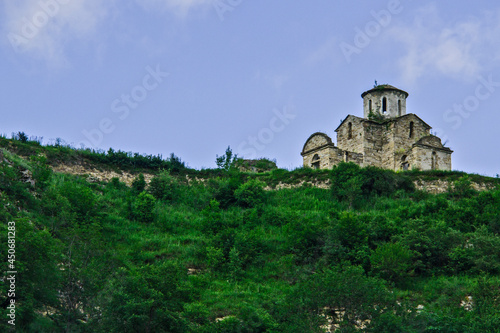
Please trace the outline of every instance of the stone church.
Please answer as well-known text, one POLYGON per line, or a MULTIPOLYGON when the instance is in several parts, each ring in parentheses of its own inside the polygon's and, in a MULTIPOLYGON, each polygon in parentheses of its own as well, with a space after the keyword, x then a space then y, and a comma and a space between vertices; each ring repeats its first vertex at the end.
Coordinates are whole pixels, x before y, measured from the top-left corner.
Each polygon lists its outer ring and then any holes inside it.
POLYGON ((441 139, 430 133, 431 127, 418 116, 411 113, 406 114, 406 101, 408 93, 390 85, 378 85, 362 94, 364 114, 363 118, 352 115, 348 115, 335 130, 337 134, 337 147, 327 134, 319 132, 312 134, 305 143, 301 153, 304 166, 319 169, 328 169, 341 162, 352 162, 362 166, 375 166, 381 168, 396 170, 418 169, 423 170, 451 170, 451 155, 453 151, 441 143, 441 139))

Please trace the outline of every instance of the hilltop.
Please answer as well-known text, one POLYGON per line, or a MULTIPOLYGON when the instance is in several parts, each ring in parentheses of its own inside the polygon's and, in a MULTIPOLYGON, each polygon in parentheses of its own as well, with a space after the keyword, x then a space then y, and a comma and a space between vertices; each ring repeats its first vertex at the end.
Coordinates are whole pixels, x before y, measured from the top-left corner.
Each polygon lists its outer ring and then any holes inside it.
MULTIPOLYGON (((187 167, 183 161, 172 153, 166 160, 160 155, 147 155, 136 153, 110 150, 106 152, 92 149, 76 149, 68 145, 57 143, 53 145, 42 146, 37 138, 29 139, 23 132, 12 139, 0 138, 0 146, 12 152, 25 159, 31 156, 42 156, 46 158, 47 165, 55 172, 83 176, 90 182, 110 181, 113 177, 130 186, 137 175, 142 173, 147 183, 161 170, 169 170, 172 175, 189 179, 208 179, 223 176, 220 169, 207 169, 197 170, 187 167)), ((330 188, 330 170, 314 170, 306 168, 301 168, 291 171, 269 167, 269 161, 264 159, 262 171, 267 169, 271 172, 243 172, 248 177, 254 177, 267 183, 269 189, 275 189, 297 187, 305 183, 320 188, 330 188)), ((444 171, 440 170, 428 171, 413 170, 403 173, 412 179, 417 189, 432 193, 444 193, 452 186, 454 181, 467 174, 459 171, 444 171)), ((500 183, 500 179, 474 174, 468 174, 472 188, 479 191, 494 188, 496 184, 500 183)))
MULTIPOLYGON (((18 134, 12 139, 0 138, 0 208, 2 245, 15 243, 15 259, 8 259, 9 247, 2 246, 2 272, 16 270, 15 296, 8 296, 12 284, 2 284, 2 332, 12 328, 5 319, 13 310, 7 306, 14 300, 16 331, 35 332, 330 332, 494 332, 500 324, 500 183, 499 179, 453 171, 393 171, 342 163, 330 170, 295 169, 291 171, 278 169, 262 172, 241 172, 230 150, 217 158, 217 169, 192 170, 174 154, 166 158, 110 150, 106 152, 76 149, 60 144, 44 146, 37 140, 18 134), (15 238, 9 235, 15 225, 15 238)), ((262 166, 273 164, 262 160, 262 166)))

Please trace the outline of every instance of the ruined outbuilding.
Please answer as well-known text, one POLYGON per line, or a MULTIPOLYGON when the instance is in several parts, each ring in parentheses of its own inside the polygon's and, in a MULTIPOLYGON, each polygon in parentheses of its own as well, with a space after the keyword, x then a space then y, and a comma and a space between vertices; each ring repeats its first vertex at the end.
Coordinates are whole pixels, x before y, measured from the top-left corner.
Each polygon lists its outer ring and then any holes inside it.
POLYGON ((406 100, 409 94, 404 91, 389 85, 378 85, 362 94, 364 117, 348 115, 335 130, 337 134, 337 147, 327 134, 319 132, 312 134, 307 140, 301 152, 304 166, 320 169, 328 169, 341 162, 352 162, 362 166, 374 166, 387 169, 398 170, 418 169, 423 170, 451 170, 451 155, 453 151, 442 144, 441 139, 430 133, 431 127, 415 114, 406 114, 406 100))

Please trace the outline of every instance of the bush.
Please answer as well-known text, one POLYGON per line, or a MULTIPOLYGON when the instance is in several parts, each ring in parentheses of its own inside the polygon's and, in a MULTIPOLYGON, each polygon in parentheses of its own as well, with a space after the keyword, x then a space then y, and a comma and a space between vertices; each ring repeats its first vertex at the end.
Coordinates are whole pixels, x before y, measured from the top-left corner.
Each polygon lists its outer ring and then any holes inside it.
POLYGON ((202 231, 208 234, 214 235, 223 229, 224 225, 223 221, 219 202, 213 199, 212 199, 209 204, 202 212, 203 218, 202 231))
POLYGON ((334 197, 335 198, 341 201, 346 200, 348 201, 350 205, 358 198, 359 198, 362 193, 361 189, 362 185, 362 180, 359 176, 360 171, 360 167, 356 164, 352 163, 341 163, 333 168, 331 174, 331 190, 334 197))
POLYGON ((179 200, 180 191, 179 184, 176 178, 170 175, 169 171, 164 170, 156 176, 152 178, 148 189, 149 193, 159 200, 174 201, 179 200))
POLYGON ((36 187, 40 189, 45 189, 49 184, 53 173, 52 169, 48 166, 46 157, 41 156, 31 156, 30 160, 34 163, 33 174, 33 178, 35 181, 36 187))
POLYGON ((263 204, 266 200, 266 194, 264 188, 265 184, 256 179, 252 179, 238 187, 234 194, 237 201, 240 206, 245 207, 254 207, 258 205, 263 204))
POLYGON ((329 268, 322 272, 317 272, 305 281, 296 285, 293 291, 286 301, 288 310, 284 309, 274 316, 280 321, 282 326, 286 328, 285 332, 321 332, 320 326, 327 324, 327 317, 331 320, 331 324, 338 325, 342 328, 342 332, 356 332, 356 326, 363 322, 369 330, 371 323, 375 321, 386 312, 392 312, 395 303, 392 296, 379 279, 367 277, 361 267, 355 266, 339 266, 329 268), (343 311, 343 315, 338 314, 343 311))
POLYGON ((224 170, 224 171, 228 171, 235 166, 235 162, 238 160, 237 155, 233 153, 230 147, 228 146, 226 150, 224 155, 220 156, 216 155, 216 164, 218 168, 224 170))
POLYGON ((413 253, 413 265, 417 274, 428 275, 440 274, 446 272, 449 268, 451 250, 464 240, 458 232, 448 227, 445 222, 439 221, 414 220, 406 226, 405 234, 399 235, 393 238, 403 245, 409 248, 413 253))
POLYGON ((489 232, 487 226, 481 226, 478 230, 471 234, 469 234, 469 238, 466 243, 453 249, 450 254, 452 262, 451 264, 455 271, 459 272, 464 271, 468 271, 469 273, 476 274, 483 272, 494 274, 498 274, 500 271, 500 254, 498 250, 500 247, 500 239, 496 235, 489 232))
POLYGON ((235 196, 235 192, 243 182, 242 183, 241 177, 235 175, 227 179, 222 178, 218 178, 209 182, 210 186, 212 189, 214 197, 220 204, 221 208, 226 209, 236 204, 237 200, 235 196))
POLYGON ((385 196, 391 196, 395 191, 402 190, 408 192, 412 192, 415 190, 414 185, 410 178, 405 175, 397 173, 391 170, 387 170, 369 166, 361 170, 363 181, 362 189, 364 195, 368 196, 372 195, 385 196))
POLYGON ((28 136, 25 132, 20 131, 16 133, 12 133, 12 139, 25 143, 27 143, 29 141, 29 137, 28 136))
POLYGON ((134 216, 138 221, 145 222, 152 222, 154 218, 154 208, 156 203, 156 199, 151 195, 142 191, 135 200, 134 205, 134 211, 133 209, 134 216))
POLYGON ((396 283, 401 282, 404 278, 408 276, 409 270, 411 267, 412 252, 406 247, 398 243, 386 243, 376 249, 370 257, 370 260, 373 272, 383 279, 396 283))
POLYGON ((132 189, 137 193, 143 192, 146 186, 146 182, 143 174, 141 173, 133 180, 132 185, 132 189))
POLYGON ((96 208, 97 201, 95 195, 89 187, 72 182, 65 182, 60 189, 60 193, 69 200, 70 206, 71 204, 72 211, 76 213, 77 220, 81 223, 90 223, 90 219, 98 213, 96 208))
POLYGON ((324 242, 323 236, 324 230, 320 224, 316 223, 311 219, 307 220, 304 218, 298 219, 298 218, 291 221, 283 227, 283 231, 286 233, 287 237, 286 247, 289 252, 290 253, 295 255, 297 262, 306 263, 311 263, 321 255, 322 251, 322 246, 324 242))
POLYGON ((333 197, 341 201, 347 201, 351 207, 363 197, 368 198, 374 196, 391 196, 397 191, 412 192, 415 190, 414 185, 409 177, 405 175, 396 173, 392 171, 369 166, 365 168, 360 168, 357 164, 351 163, 341 163, 332 169, 331 176, 331 188, 333 197))
POLYGON ((472 184, 468 175, 461 176, 458 180, 453 182, 453 186, 451 190, 450 191, 451 196, 453 197, 466 198, 472 196, 475 192, 473 188, 472 189, 472 184))
POLYGON ((131 270, 120 268, 117 273, 117 279, 110 281, 104 293, 107 293, 106 302, 103 311, 102 321, 98 322, 102 332, 188 332, 187 323, 180 315, 184 304, 188 299, 188 293, 181 288, 181 281, 186 278, 179 265, 170 262, 159 262, 152 265, 147 265, 131 270))

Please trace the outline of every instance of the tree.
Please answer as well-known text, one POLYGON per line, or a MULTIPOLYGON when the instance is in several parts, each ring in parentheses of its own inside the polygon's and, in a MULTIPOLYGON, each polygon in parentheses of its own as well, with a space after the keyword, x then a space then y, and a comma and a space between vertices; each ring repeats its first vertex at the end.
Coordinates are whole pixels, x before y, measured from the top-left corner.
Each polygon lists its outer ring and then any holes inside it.
POLYGON ((143 192, 136 198, 134 205, 134 214, 136 219, 142 222, 151 222, 154 218, 154 213, 153 211, 156 203, 156 199, 150 194, 143 192))
POLYGON ((238 189, 234 193, 235 197, 240 205, 244 207, 254 207, 265 202, 266 194, 264 188, 265 184, 256 179, 252 179, 238 187, 238 189))
POLYGON ((380 280, 366 276, 362 268, 358 266, 337 266, 314 274, 302 283, 297 284, 292 293, 288 298, 284 307, 288 307, 288 310, 280 309, 279 318, 287 332, 322 332, 320 327, 326 324, 339 326, 342 332, 353 332, 362 325, 369 326, 378 321, 378 318, 386 312, 390 312, 394 305, 393 297, 380 280))
POLYGON ((218 168, 223 170, 225 171, 229 171, 234 165, 237 159, 237 155, 235 153, 233 156, 233 153, 230 147, 229 145, 225 152, 225 155, 220 156, 216 155, 216 164, 218 168))
POLYGON ((159 200, 174 201, 178 198, 179 194, 179 185, 178 181, 174 177, 170 175, 169 171, 163 170, 157 175, 151 179, 148 189, 149 193, 159 200))
POLYGON ((132 185, 132 189, 137 193, 143 192, 146 186, 146 182, 143 174, 141 173, 133 180, 132 185))
POLYGON ((406 247, 398 243, 386 243, 376 249, 369 258, 374 272, 384 279, 394 282, 399 282, 406 277, 411 266, 412 252, 406 247))
POLYGON ((361 198, 363 181, 360 176, 360 167, 353 163, 341 163, 332 170, 331 185, 332 194, 337 200, 349 202, 350 209, 356 201, 361 198))
POLYGON ((188 299, 188 292, 181 288, 181 281, 187 278, 178 265, 171 262, 158 262, 153 265, 148 265, 128 270, 123 267, 119 270, 115 280, 110 283, 105 293, 109 295, 108 302, 104 308, 102 324, 102 330, 106 332, 165 332, 175 333, 188 331, 186 321, 179 315, 183 310, 183 305, 188 299))

